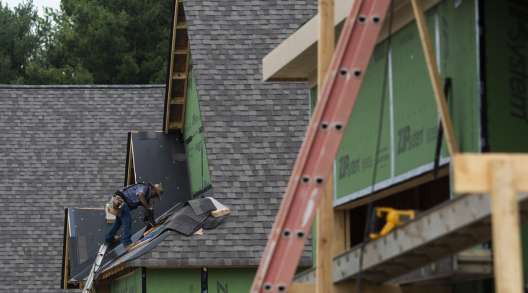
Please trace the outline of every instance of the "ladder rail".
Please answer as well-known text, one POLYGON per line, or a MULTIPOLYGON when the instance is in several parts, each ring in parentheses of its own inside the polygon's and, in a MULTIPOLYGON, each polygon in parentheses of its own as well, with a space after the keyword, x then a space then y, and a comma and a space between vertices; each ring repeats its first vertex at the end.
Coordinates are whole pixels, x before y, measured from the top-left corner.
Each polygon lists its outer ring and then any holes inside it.
POLYGON ((310 230, 318 203, 324 190, 325 180, 330 172, 348 121, 355 103, 360 87, 390 4, 390 0, 355 0, 344 27, 324 85, 321 97, 317 104, 289 181, 288 186, 271 232, 250 292, 286 292, 288 286, 291 282, 302 254, 306 238, 310 230))
POLYGON ((95 279, 95 277, 101 267, 103 259, 106 253, 107 247, 109 246, 105 243, 100 246, 100 247, 97 254, 93 264, 86 282, 83 288, 82 293, 89 293, 93 291, 93 287, 95 279))

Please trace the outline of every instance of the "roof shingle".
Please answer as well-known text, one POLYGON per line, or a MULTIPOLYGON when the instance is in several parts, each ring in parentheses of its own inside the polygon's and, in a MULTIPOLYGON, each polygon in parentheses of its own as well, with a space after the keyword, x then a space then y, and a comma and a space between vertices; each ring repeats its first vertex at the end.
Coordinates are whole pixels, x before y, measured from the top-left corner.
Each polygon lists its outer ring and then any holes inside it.
MULTIPOLYGON (((261 59, 272 49, 315 13, 315 0, 276 1, 264 0, 241 0, 229 1, 193 0, 184 2, 194 70, 197 84, 214 197, 231 208, 233 212, 226 223, 200 237, 185 238, 172 232, 159 246, 132 263, 136 265, 167 267, 209 266, 257 266, 290 174, 291 169, 304 135, 309 116, 307 85, 300 83, 262 83, 261 78, 261 59)), ((304 258, 305 265, 309 262, 309 258, 304 258)), ((307 245, 306 257, 310 249, 307 245)))
POLYGON ((123 184, 125 165, 127 131, 133 130, 155 131, 161 128, 164 86, 12 86, 0 85, 0 211, 0 238, 0 292, 60 292, 64 207, 101 207, 115 189, 123 184))

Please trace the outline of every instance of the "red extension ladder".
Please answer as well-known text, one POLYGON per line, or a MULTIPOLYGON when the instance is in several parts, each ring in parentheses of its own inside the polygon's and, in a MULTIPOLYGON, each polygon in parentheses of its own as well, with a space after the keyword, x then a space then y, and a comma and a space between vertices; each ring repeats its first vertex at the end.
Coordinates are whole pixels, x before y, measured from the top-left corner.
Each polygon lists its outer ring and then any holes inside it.
POLYGON ((299 153, 282 202, 270 235, 251 289, 252 293, 286 292, 292 280, 302 253, 306 238, 310 230, 317 206, 324 190, 325 182, 329 175, 344 132, 353 108, 390 4, 391 0, 355 0, 349 16, 345 24, 329 69, 327 79, 324 85, 321 97, 317 104, 302 146, 299 153))

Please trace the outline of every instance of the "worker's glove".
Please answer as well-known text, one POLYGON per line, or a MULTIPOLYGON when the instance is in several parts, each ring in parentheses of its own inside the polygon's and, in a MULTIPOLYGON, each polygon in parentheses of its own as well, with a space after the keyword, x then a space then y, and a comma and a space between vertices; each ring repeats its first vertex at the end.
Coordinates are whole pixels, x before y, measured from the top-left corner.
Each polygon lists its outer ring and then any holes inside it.
POLYGON ((124 200, 119 196, 113 196, 112 199, 112 205, 114 209, 120 209, 124 203, 124 200))

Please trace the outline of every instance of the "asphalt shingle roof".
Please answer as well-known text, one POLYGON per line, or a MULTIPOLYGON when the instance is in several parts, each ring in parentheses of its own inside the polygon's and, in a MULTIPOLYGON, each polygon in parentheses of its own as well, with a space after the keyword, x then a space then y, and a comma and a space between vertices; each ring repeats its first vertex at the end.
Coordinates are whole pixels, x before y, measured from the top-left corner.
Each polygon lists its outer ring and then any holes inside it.
MULTIPOLYGON (((263 57, 315 13, 316 0, 275 1, 269 0, 238 0, 232 1, 190 0, 184 2, 194 70, 197 83, 207 151, 214 196, 234 211, 226 223, 214 230, 206 231, 204 236, 187 238, 172 232, 159 246, 130 264, 140 266, 172 267, 205 266, 211 267, 234 266, 257 266, 285 188, 308 122, 308 93, 306 83, 263 83, 261 62, 263 57)), ((304 264, 309 263, 309 258, 304 258, 304 264)))
POLYGON ((10 86, 0 85, 0 222, 0 292, 60 292, 64 207, 100 207, 117 186, 122 186, 124 177, 127 132, 131 130, 153 131, 161 129, 162 121, 164 86, 10 86))

